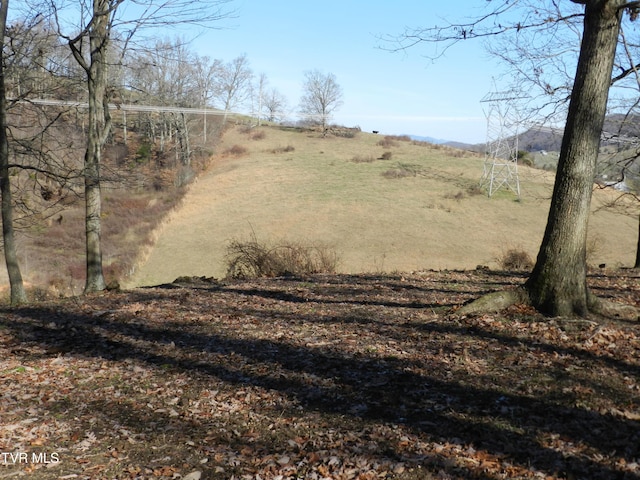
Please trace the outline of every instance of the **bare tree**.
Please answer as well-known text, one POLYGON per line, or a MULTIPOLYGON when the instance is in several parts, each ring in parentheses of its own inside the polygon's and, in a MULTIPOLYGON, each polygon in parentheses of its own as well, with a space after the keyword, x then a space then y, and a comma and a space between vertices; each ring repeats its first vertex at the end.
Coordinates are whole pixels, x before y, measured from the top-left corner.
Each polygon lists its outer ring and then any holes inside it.
MULTIPOLYGON (((216 86, 215 80, 222 68, 222 61, 217 59, 211 60, 208 56, 196 57, 194 65, 194 79, 200 99, 198 106, 206 108, 210 106, 213 99, 216 86)), ((203 117, 203 143, 207 143, 207 114, 205 113, 203 117)))
MULTIPOLYGON (((632 19, 636 17, 639 3, 622 0, 570 0, 583 8, 566 16, 536 17, 536 6, 525 1, 503 1, 492 3, 492 10, 487 15, 466 24, 449 25, 443 28, 419 30, 405 36, 409 45, 424 41, 449 44, 469 38, 487 37, 533 29, 543 32, 576 18, 582 18, 582 37, 574 81, 571 92, 564 133, 547 225, 535 266, 530 277, 520 289, 492 294, 464 307, 462 312, 470 313, 483 310, 501 308, 516 301, 529 302, 539 310, 550 315, 586 315, 591 311, 605 312, 618 309, 591 294, 587 286, 586 245, 588 219, 601 137, 624 10, 628 10, 632 19), (528 7, 530 16, 520 16, 520 21, 510 22, 500 20, 501 15, 514 12, 515 5, 528 7)), ((636 309, 630 309, 630 315, 637 315, 636 309)), ((551 6, 560 2, 550 1, 551 6)))
POLYGON ((100 166, 103 147, 112 125, 108 107, 107 77, 108 71, 108 52, 114 15, 122 0, 93 0, 91 9, 92 15, 90 21, 82 31, 73 37, 67 37, 68 44, 75 59, 85 72, 88 89, 88 112, 87 145, 84 162, 85 201, 86 273, 85 293, 100 291, 106 288, 102 267, 101 230, 101 197, 100 166))
POLYGON ((171 106, 193 107, 198 106, 202 96, 197 81, 196 68, 199 64, 197 57, 187 49, 185 40, 178 38, 172 40, 166 39, 158 39, 147 48, 138 50, 127 58, 128 68, 127 82, 128 87, 137 93, 137 97, 140 101, 171 106))
POLYGON ((225 112, 230 112, 246 101, 250 94, 251 81, 253 77, 253 73, 249 67, 249 62, 246 55, 243 54, 222 66, 216 79, 216 86, 214 96, 218 101, 225 112))
POLYGON ((606 180, 602 173, 600 184, 610 188, 619 188, 624 191, 621 195, 607 206, 639 220, 639 226, 634 268, 640 268, 640 217, 637 212, 640 205, 640 131, 637 125, 639 116, 640 101, 638 95, 640 91, 640 75, 636 58, 640 49, 639 38, 634 39, 622 28, 620 53, 617 59, 611 86, 624 85, 623 94, 618 96, 615 108, 616 112, 623 112, 612 116, 613 121, 619 125, 610 125, 606 140, 616 148, 612 155, 605 156, 601 170, 606 172, 606 180))
POLYGON ((260 126, 261 122, 262 114, 268 81, 267 77, 265 73, 261 73, 258 77, 256 85, 252 85, 251 89, 252 105, 252 112, 255 112, 257 119, 257 125, 260 126))
MULTIPOLYGON (((70 55, 66 46, 62 45, 50 23, 41 14, 14 20, 9 28, 3 11, 2 20, 4 27, 0 82, 0 152, 0 190, 2 194, 2 209, 5 256, 11 289, 11 303, 20 303, 25 300, 24 290, 16 249, 16 235, 20 229, 27 229, 58 212, 67 196, 71 194, 80 175, 79 158, 74 155, 73 144, 80 140, 71 132, 60 128, 58 120, 67 112, 65 108, 45 109, 30 100, 47 95, 55 95, 58 99, 74 93, 79 83, 69 65, 70 55)), ((8 9, 8 1, 1 6, 8 9)))
MULTIPOLYGON (((128 88, 135 92, 137 100, 146 104, 185 107, 198 107, 207 93, 202 91, 203 87, 199 69, 202 65, 197 56, 187 49, 185 41, 179 38, 172 40, 158 40, 148 48, 131 55, 128 59, 128 88)), ((188 166, 191 160, 191 149, 187 134, 189 130, 185 115, 161 112, 157 122, 155 113, 144 115, 147 136, 155 141, 156 133, 160 136, 160 147, 163 152, 167 139, 175 139, 176 157, 183 165, 188 166)))
POLYGON ((265 94, 263 104, 267 114, 267 120, 271 122, 277 121, 282 118, 287 107, 287 100, 285 96, 279 92, 276 88, 272 88, 265 94))
MULTIPOLYGON (((488 52, 506 64, 510 88, 527 100, 519 105, 520 111, 535 124, 561 125, 566 117, 566 109, 570 96, 579 52, 582 29, 582 6, 571 2, 538 2, 534 5, 519 1, 531 10, 535 10, 540 19, 561 19, 542 35, 537 29, 522 28, 514 33, 499 36, 486 44, 488 52)), ((636 139, 640 136, 640 131, 637 127, 638 117, 640 84, 638 76, 638 56, 639 36, 636 28, 626 28, 623 21, 613 69, 607 110, 596 176, 599 186, 611 189, 625 189, 638 175, 640 168, 639 151, 636 139)), ((627 209, 621 206, 629 204, 630 195, 624 193, 620 202, 614 201, 609 204, 612 209, 637 217, 638 204, 632 214, 627 209)), ((636 256, 640 256, 640 251, 636 250, 636 256)))
POLYGON ((110 63, 109 50, 116 31, 119 35, 120 46, 124 52, 136 34, 146 28, 165 27, 181 23, 205 25, 225 17, 222 7, 229 0, 169 0, 159 3, 152 0, 138 0, 132 1, 138 8, 134 17, 127 17, 127 9, 119 9, 125 0, 92 0, 89 6, 83 0, 78 9, 81 27, 79 33, 65 34, 63 26, 63 2, 51 4, 60 36, 66 39, 75 59, 84 71, 87 83, 89 111, 87 143, 84 165, 86 214, 86 265, 87 269, 85 293, 100 291, 106 288, 102 267, 101 232, 101 186, 100 167, 102 150, 110 130, 111 122, 108 107, 108 71, 110 63))
POLYGON ((324 74, 317 70, 305 72, 305 79, 303 87, 303 95, 300 101, 300 112, 317 121, 322 125, 323 130, 327 128, 327 125, 332 113, 342 105, 342 99, 343 95, 342 90, 333 74, 324 74))
POLYGON ((10 283, 10 297, 12 305, 26 302, 27 298, 19 265, 13 225, 13 207, 9 169, 9 153, 7 131, 7 117, 6 106, 4 42, 7 23, 8 5, 8 0, 3 0, 0 4, 0 49, 0 184, 2 227, 5 260, 10 283))
POLYGON ((194 58, 193 69, 194 80, 199 98, 199 102, 197 106, 210 106, 213 99, 216 87, 216 78, 221 75, 221 71, 223 67, 223 62, 218 59, 211 59, 207 56, 197 56, 194 58))

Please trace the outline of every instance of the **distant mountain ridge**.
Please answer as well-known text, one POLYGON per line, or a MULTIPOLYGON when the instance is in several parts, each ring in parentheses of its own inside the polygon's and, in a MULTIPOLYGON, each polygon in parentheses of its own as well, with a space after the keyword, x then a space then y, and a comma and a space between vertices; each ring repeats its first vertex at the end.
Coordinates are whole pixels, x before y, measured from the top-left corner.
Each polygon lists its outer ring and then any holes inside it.
POLYGON ((478 144, 472 144, 456 141, 441 139, 436 138, 428 136, 408 135, 413 141, 430 142, 428 143, 443 145, 464 150, 482 152, 484 149, 484 143, 478 144))
POLYGON ((439 139, 428 136, 408 135, 411 139, 415 141, 428 142, 434 144, 444 144, 450 141, 442 139, 439 139))
MULTIPOLYGON (((519 150, 525 150, 530 152, 547 151, 560 151, 564 129, 557 127, 535 126, 519 134, 518 139, 519 150)), ((624 142, 628 143, 637 142, 640 138, 640 116, 627 116, 620 114, 606 116, 602 137, 603 144, 624 142)), ((485 148, 485 143, 471 144, 457 141, 447 140, 426 136, 408 135, 414 140, 446 145, 454 148, 482 152, 485 148)))

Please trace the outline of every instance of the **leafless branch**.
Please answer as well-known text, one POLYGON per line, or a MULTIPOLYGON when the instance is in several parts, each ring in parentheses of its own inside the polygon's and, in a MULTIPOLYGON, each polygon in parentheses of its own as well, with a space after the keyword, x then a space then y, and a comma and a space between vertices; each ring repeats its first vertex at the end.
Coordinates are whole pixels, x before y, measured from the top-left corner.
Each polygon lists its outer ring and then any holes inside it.
POLYGON ((510 32, 518 33, 522 31, 538 29, 559 22, 568 23, 582 17, 583 13, 573 13, 566 15, 561 15, 559 9, 554 13, 547 15, 541 15, 541 11, 537 10, 534 15, 519 16, 520 20, 513 20, 505 18, 506 14, 517 8, 518 2, 503 0, 499 5, 490 11, 467 22, 455 23, 444 21, 444 23, 430 28, 406 28, 403 34, 385 39, 392 46, 386 50, 395 51, 405 50, 422 43, 429 43, 444 46, 437 53, 429 58, 436 59, 440 57, 451 47, 461 41, 466 40, 488 38, 503 35, 510 32))

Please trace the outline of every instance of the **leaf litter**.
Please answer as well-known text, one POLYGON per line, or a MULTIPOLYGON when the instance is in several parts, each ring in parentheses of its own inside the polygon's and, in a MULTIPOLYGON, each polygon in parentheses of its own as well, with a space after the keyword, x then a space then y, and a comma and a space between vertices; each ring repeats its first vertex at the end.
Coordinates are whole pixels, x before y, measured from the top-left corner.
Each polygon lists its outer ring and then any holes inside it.
MULTIPOLYGON (((489 271, 429 271, 403 275, 328 275, 220 282, 206 278, 182 279, 172 284, 1 309, 0 323, 0 478, 71 479, 360 479, 555 478, 578 479, 640 478, 640 329, 637 322, 598 318, 545 318, 526 306, 515 306, 498 315, 458 316, 455 309, 479 294, 520 284, 523 276, 489 271)), ((640 283, 637 274, 622 272, 594 275, 588 280, 596 294, 640 306, 640 283)))

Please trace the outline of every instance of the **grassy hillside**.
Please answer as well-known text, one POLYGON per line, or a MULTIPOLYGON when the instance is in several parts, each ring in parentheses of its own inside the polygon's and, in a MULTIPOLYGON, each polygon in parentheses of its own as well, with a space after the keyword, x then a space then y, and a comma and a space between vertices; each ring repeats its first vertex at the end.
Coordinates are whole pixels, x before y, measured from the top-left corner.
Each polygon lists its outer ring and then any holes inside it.
MULTIPOLYGON (((479 264, 496 267, 498 259, 510 248, 522 249, 535 258, 544 229, 553 180, 552 173, 520 167, 521 201, 508 191, 489 198, 477 192, 477 184, 482 173, 483 157, 449 148, 360 133, 351 138, 269 126, 251 130, 239 126, 227 132, 211 166, 190 189, 181 207, 170 215, 158 231, 155 247, 128 281, 129 285, 148 285, 168 282, 183 275, 224 277, 226 248, 231 241, 247 239, 254 235, 261 241, 298 241, 332 246, 340 257, 338 270, 344 273, 474 268, 479 264)), ((602 211, 593 215, 591 222, 589 260, 591 264, 629 265, 634 259, 638 220, 602 211)), ((595 195, 594 209, 613 193, 597 191, 595 195)))

